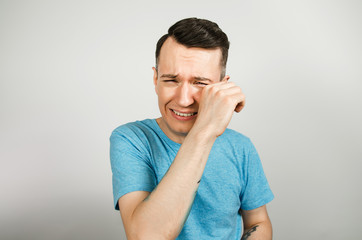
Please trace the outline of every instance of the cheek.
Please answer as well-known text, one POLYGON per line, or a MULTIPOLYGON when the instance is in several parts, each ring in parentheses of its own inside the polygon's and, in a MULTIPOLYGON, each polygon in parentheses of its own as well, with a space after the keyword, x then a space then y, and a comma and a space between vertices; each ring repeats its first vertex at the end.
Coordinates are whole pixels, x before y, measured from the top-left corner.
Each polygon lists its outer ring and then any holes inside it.
POLYGON ((156 91, 158 96, 159 102, 161 102, 165 103, 171 101, 174 95, 174 89, 170 88, 160 87, 156 87, 156 91))
POLYGON ((203 88, 196 88, 193 92, 193 98, 194 98, 196 102, 200 102, 198 101, 200 100, 203 88))

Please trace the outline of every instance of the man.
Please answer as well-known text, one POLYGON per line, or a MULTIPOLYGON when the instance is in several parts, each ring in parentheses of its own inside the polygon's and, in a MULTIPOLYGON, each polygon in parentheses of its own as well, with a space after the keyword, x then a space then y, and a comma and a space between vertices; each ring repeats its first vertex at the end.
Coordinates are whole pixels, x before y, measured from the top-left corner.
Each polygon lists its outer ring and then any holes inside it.
POLYGON ((272 229, 265 205, 274 198, 264 174, 257 152, 249 139, 241 134, 227 128, 234 111, 240 112, 244 105, 244 96, 239 87, 228 81, 230 77, 225 74, 229 43, 227 36, 215 23, 197 18, 188 18, 180 21, 171 26, 167 34, 160 38, 157 44, 156 55, 156 65, 153 78, 161 116, 157 119, 149 119, 126 124, 115 129, 111 136, 111 161, 113 176, 114 208, 119 209, 128 239, 190 239, 194 240, 207 239, 272 239, 272 229))

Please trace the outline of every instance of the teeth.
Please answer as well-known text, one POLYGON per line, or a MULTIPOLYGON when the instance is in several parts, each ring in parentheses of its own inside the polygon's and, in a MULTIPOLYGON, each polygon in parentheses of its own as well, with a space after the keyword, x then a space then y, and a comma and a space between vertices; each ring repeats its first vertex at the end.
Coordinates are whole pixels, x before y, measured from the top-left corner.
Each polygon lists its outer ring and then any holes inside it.
POLYGON ((186 117, 192 116, 196 113, 186 113, 188 114, 184 113, 181 113, 174 110, 172 110, 176 115, 186 117))

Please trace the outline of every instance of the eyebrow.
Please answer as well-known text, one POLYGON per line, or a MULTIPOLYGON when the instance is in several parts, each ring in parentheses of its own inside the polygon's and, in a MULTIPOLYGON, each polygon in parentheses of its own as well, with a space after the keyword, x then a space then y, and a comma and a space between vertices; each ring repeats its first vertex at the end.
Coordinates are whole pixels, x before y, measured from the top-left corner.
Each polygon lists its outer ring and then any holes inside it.
MULTIPOLYGON (((160 78, 169 78, 174 79, 178 77, 178 74, 174 75, 176 74, 162 74, 160 78)), ((208 78, 204 77, 197 76, 193 78, 196 80, 201 81, 207 81, 212 82, 212 80, 208 78)))
POLYGON ((174 75, 175 74, 162 74, 160 78, 173 78, 171 79, 177 78, 178 74, 174 75))
POLYGON ((212 80, 208 78, 204 77, 194 77, 195 80, 202 81, 207 81, 212 82, 212 80))

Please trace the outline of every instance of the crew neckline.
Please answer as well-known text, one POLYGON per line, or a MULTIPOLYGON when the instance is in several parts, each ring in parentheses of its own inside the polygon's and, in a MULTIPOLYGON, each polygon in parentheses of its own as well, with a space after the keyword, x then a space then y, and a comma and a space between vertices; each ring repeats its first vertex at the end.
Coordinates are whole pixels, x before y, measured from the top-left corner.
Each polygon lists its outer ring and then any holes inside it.
POLYGON ((172 145, 179 148, 182 145, 179 143, 175 142, 168 137, 163 131, 158 124, 156 120, 157 119, 150 119, 152 124, 154 125, 154 128, 161 137, 167 142, 171 145, 172 145))

